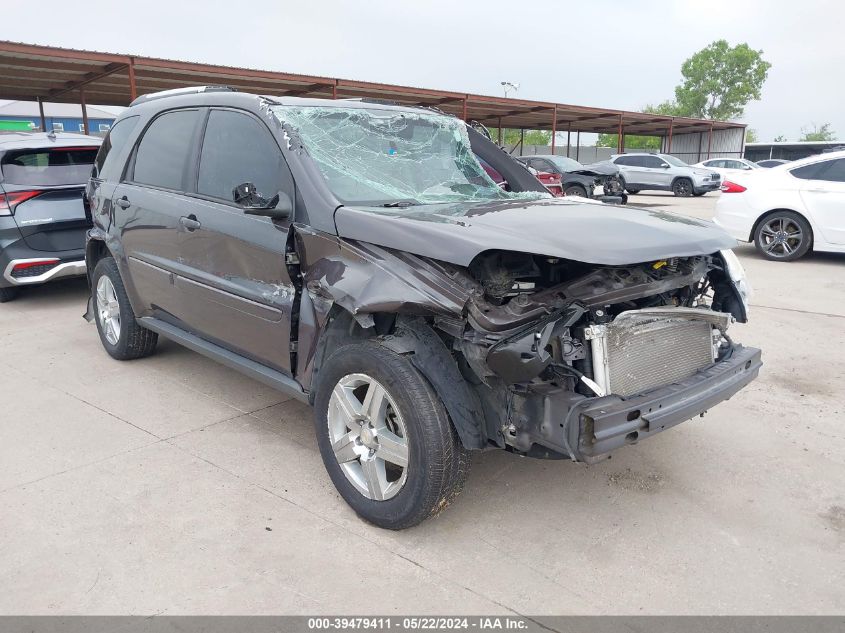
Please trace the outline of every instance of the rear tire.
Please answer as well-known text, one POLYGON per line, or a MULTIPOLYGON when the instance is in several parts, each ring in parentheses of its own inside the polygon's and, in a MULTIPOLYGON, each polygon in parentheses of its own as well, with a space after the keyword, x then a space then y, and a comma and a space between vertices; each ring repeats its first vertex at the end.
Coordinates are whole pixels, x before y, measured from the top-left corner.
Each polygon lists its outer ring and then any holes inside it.
POLYGON ((112 257, 105 257, 98 262, 92 276, 93 299, 95 310, 95 320, 102 344, 109 355, 118 360, 130 360, 148 356, 154 352, 158 338, 157 334, 139 325, 135 318, 116 263, 112 257))
POLYGON ((774 261, 793 261, 802 257, 809 251, 812 245, 812 230, 806 219, 797 213, 789 211, 777 211, 766 216, 759 221, 754 233, 754 244, 758 251, 767 259, 774 261))
POLYGON ((580 186, 575 185, 566 188, 565 193, 566 196, 578 196, 586 198, 589 197, 585 189, 580 186))
POLYGON ((325 362, 319 374, 315 402, 315 428, 319 449, 330 478, 343 498, 360 517, 382 528, 397 530, 413 526, 443 510, 460 493, 469 468, 469 452, 463 447, 438 395, 407 358, 384 348, 376 339, 342 346, 325 362))
POLYGON ((0 303, 4 303, 12 300, 17 297, 19 289, 15 287, 0 287, 0 303))
POLYGON ((677 197, 690 197, 693 193, 693 186, 691 181, 686 178, 677 178, 672 186, 673 194, 677 197))

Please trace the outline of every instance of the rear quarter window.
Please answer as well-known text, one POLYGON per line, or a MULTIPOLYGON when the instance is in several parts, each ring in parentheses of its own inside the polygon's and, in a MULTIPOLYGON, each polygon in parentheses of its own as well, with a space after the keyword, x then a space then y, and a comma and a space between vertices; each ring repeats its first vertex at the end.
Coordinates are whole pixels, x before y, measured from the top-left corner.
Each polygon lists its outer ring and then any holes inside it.
POLYGON ((93 177, 105 179, 114 177, 115 165, 118 158, 130 137, 139 120, 138 115, 119 120, 110 130, 98 152, 95 160, 93 177))
POLYGON ((31 148, 9 151, 4 154, 0 166, 3 181, 18 185, 48 186, 67 185, 80 185, 85 183, 90 177, 98 147, 51 147, 49 148, 31 148))

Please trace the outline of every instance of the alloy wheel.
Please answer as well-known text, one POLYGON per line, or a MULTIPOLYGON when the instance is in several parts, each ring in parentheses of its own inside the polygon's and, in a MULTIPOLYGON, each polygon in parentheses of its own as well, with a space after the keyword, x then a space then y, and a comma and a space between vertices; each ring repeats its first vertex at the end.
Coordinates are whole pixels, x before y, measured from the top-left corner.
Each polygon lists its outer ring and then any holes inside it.
POLYGON ((690 196, 692 192, 691 184, 687 180, 681 179, 676 182, 674 186, 674 192, 676 196, 685 197, 690 196))
POLYGON ((804 239, 804 234, 800 226, 792 219, 788 217, 776 217, 771 218, 761 227, 760 234, 761 246, 766 253, 775 258, 781 258, 790 256, 800 248, 804 239))
POLYGON ((348 374, 340 379, 333 389, 328 406, 328 430, 333 452, 346 478, 360 494, 371 500, 382 501, 392 498, 399 492, 407 479, 409 458, 409 449, 407 427, 392 398, 383 385, 365 373, 348 374))
POLYGON ((111 280, 103 274, 98 281, 96 291, 96 295, 97 309, 102 330, 107 341, 112 345, 116 345, 120 337, 121 329, 119 302, 117 298, 114 286, 111 280))

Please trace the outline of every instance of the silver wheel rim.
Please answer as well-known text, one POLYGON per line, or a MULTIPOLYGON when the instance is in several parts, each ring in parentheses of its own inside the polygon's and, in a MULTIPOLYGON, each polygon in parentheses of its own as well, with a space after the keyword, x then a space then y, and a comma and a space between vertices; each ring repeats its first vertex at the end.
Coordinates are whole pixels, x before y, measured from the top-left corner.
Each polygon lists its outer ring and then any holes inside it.
POLYGON ((332 445, 333 453, 345 476, 360 494, 371 500, 382 501, 392 498, 401 490, 407 478, 409 455, 407 427, 392 398, 381 384, 366 374, 355 373, 345 376, 338 381, 329 400, 327 416, 329 437, 332 445))
POLYGON ((112 345, 116 345, 120 337, 121 330, 119 304, 113 283, 107 276, 103 276, 98 280, 96 292, 97 309, 102 330, 107 341, 112 345))
POLYGON ((801 228, 792 218, 784 217, 776 217, 769 220, 761 227, 760 236, 761 247, 769 255, 776 258, 786 257, 796 252, 800 247, 803 241, 803 232, 801 228))

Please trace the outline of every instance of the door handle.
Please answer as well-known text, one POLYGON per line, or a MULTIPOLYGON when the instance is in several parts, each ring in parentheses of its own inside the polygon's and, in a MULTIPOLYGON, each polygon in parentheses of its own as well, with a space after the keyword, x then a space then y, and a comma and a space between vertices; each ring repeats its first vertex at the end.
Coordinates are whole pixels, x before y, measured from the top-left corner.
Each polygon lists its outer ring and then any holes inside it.
POLYGON ((116 200, 116 204, 123 209, 124 209, 128 208, 131 204, 127 197, 125 196, 124 196, 116 200))
POLYGON ((201 223, 197 220, 195 215, 192 214, 188 216, 184 216, 180 217, 180 224, 184 227, 189 231, 193 231, 201 227, 201 223))

